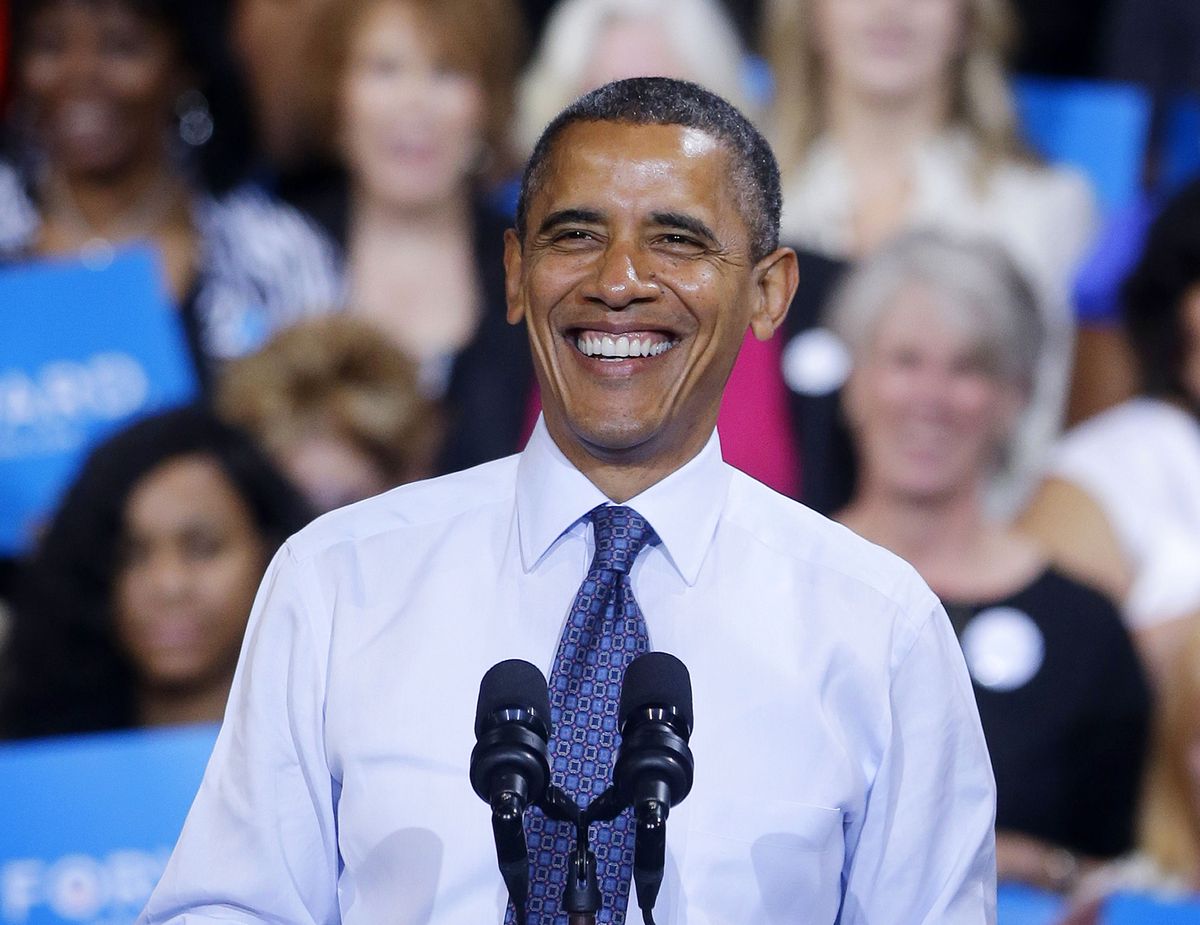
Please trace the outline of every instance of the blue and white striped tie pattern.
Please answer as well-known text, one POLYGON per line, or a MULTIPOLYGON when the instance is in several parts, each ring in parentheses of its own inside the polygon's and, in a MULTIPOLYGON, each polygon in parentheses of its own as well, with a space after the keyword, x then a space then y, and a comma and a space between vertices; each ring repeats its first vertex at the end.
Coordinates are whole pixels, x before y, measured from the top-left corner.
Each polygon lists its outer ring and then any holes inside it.
MULTIPOLYGON (((642 548, 655 539, 655 532, 637 512, 625 506, 600 506, 588 513, 595 532, 595 553, 590 569, 578 591, 557 652, 549 680, 553 735, 551 746, 552 781, 584 807, 608 788, 620 738, 617 727, 620 692, 626 666, 649 648, 646 624, 630 586, 629 571, 642 548)), ((573 825, 546 819, 540 810, 533 809, 526 823, 532 866, 527 923, 565 925, 567 917, 560 907, 574 839, 573 825)), ((633 868, 634 833, 631 810, 627 810, 610 823, 593 823, 591 845, 597 860, 597 876, 603 900, 596 922, 624 925, 633 868)), ((511 907, 505 925, 515 925, 511 907)))

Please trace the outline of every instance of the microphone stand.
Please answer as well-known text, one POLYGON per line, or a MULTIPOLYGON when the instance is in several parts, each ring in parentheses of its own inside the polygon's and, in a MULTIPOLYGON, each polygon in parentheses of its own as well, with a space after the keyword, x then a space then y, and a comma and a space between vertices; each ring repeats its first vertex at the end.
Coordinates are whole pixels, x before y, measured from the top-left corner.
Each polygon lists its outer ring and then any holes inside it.
POLYGON ((576 831, 576 845, 569 862, 568 876, 562 899, 562 908, 568 915, 568 925, 595 925, 598 911, 601 907, 602 899, 597 876, 595 854, 590 850, 588 830, 593 817, 591 804, 585 812, 560 788, 551 786, 546 791, 538 805, 547 817, 555 820, 574 824, 576 831))
POLYGON ((589 846, 589 831, 591 823, 611 821, 624 810, 625 805, 621 800, 615 787, 610 787, 594 800, 581 813, 576 806, 576 849, 572 858, 570 875, 563 896, 563 910, 568 913, 568 925, 594 925, 602 902, 596 869, 596 858, 589 846))
POLYGON ((577 845, 571 861, 571 868, 562 901, 564 911, 568 912, 568 925, 595 925, 602 902, 597 876, 595 855, 590 849, 587 843, 586 823, 582 822, 577 830, 577 845))

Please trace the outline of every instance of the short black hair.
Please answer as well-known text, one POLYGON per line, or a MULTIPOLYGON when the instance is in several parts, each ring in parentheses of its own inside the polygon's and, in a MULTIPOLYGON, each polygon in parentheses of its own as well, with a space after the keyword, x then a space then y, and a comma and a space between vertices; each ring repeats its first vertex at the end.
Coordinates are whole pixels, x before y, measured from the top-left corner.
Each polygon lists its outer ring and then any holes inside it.
POLYGON ((127 728, 135 724, 135 668, 115 640, 113 602, 128 500, 144 478, 164 464, 180 458, 200 456, 214 461, 252 514, 254 524, 267 550, 272 553, 313 517, 307 503, 247 433, 216 418, 210 410, 186 406, 144 418, 100 443, 89 455, 36 548, 24 575, 18 576, 11 635, 0 666, 0 738, 15 738, 127 728))
POLYGON ((1200 284, 1200 183, 1199 179, 1189 184, 1170 200, 1152 225, 1140 261, 1122 287, 1123 321, 1135 355, 1143 393, 1151 396, 1183 401, 1188 407, 1198 408, 1200 397, 1190 394, 1183 375, 1191 344, 1183 323, 1184 300, 1189 291, 1200 284))
POLYGON ((542 133, 524 170, 517 209, 516 230, 523 241, 529 204, 544 183, 547 167, 556 141, 569 126, 583 122, 610 122, 638 125, 680 126, 705 132, 715 138, 731 156, 733 182, 739 199, 738 206, 750 231, 751 258, 757 261, 778 248, 781 199, 779 168, 769 144, 744 114, 723 98, 691 82, 662 77, 639 77, 611 82, 581 97, 559 114, 542 133))

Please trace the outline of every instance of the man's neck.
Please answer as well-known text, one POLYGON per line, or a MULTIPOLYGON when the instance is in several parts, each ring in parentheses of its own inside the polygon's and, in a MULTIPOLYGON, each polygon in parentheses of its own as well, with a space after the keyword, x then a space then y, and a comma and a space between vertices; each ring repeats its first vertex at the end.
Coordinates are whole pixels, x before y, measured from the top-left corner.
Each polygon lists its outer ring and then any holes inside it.
POLYGON ((565 435, 556 435, 556 427, 547 419, 546 424, 550 437, 563 455, 594 485, 614 503, 622 504, 642 493, 680 469, 701 453, 711 436, 712 426, 702 433, 698 427, 693 438, 687 441, 680 451, 667 454, 655 453, 653 447, 644 446, 615 451, 593 446, 586 446, 576 439, 567 439, 565 435))

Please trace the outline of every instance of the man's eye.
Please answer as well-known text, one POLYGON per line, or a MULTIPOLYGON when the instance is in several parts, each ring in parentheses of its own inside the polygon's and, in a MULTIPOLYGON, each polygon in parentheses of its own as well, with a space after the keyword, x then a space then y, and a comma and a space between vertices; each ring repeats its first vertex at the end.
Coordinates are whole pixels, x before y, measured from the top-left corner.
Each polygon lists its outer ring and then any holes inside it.
POLYGON ((581 229, 564 229, 552 235, 552 243, 556 245, 570 247, 586 244, 594 240, 594 236, 588 231, 581 229))
POLYGON ((669 233, 661 236, 659 240, 662 245, 675 250, 687 249, 685 250, 694 250, 703 249, 703 243, 688 235, 679 233, 669 233))

